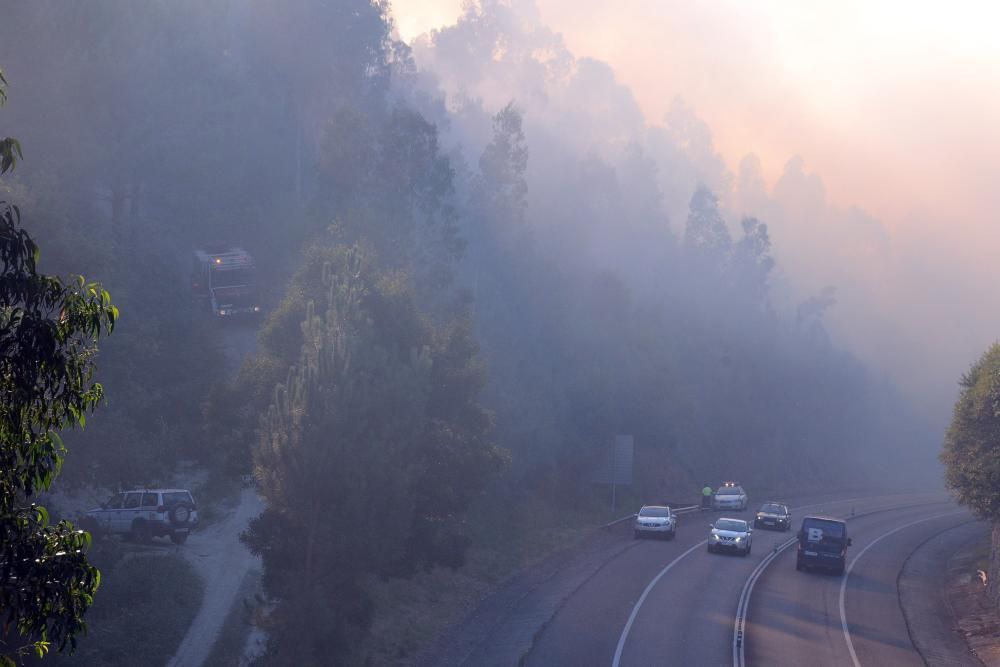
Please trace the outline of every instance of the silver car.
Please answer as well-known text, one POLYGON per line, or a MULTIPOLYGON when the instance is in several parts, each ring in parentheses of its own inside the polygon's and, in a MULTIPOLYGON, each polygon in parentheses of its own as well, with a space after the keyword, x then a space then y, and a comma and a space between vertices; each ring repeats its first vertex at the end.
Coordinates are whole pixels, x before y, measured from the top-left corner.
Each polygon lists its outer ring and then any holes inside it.
POLYGON ((741 519, 725 518, 720 518, 715 523, 710 525, 711 530, 707 545, 708 553, 725 552, 735 552, 743 556, 750 555, 752 546, 752 530, 747 521, 741 519))
POLYGON ((677 517, 669 507, 651 505, 642 507, 636 516, 634 527, 634 540, 646 536, 661 536, 667 539, 673 539, 676 534, 677 517))
POLYGON ((742 487, 732 482, 725 484, 716 491, 713 502, 713 507, 717 510, 733 510, 742 511, 746 509, 748 505, 748 496, 742 487))

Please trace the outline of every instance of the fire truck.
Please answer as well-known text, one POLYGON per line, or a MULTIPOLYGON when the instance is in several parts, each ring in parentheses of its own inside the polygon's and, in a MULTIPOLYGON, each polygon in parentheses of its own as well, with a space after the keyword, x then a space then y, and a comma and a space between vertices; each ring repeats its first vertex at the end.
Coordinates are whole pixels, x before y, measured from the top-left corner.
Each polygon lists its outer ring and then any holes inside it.
POLYGON ((212 245, 194 251, 191 279, 192 296, 199 302, 207 306, 215 316, 225 318, 254 315, 260 312, 258 292, 256 285, 256 272, 253 259, 249 253, 242 248, 228 245, 212 245))

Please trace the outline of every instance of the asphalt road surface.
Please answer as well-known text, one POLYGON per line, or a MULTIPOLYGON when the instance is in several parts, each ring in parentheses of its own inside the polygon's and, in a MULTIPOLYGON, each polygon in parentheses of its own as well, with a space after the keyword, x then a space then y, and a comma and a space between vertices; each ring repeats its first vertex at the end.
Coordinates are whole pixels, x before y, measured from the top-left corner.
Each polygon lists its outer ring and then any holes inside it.
MULTIPOLYGON (((795 533, 755 530, 750 557, 707 553, 705 544, 710 522, 723 514, 706 512, 683 516, 674 541, 644 541, 611 560, 569 597, 539 633, 522 663, 531 666, 730 666, 925 665, 911 639, 898 599, 897 578, 908 556, 934 535, 973 519, 940 492, 852 498, 814 497, 791 503, 794 526, 804 514, 824 514, 846 518, 853 545, 848 551, 846 576, 799 572, 795 568, 795 546, 780 550, 795 533)), ((751 519, 755 504, 747 512, 725 514, 751 519)))

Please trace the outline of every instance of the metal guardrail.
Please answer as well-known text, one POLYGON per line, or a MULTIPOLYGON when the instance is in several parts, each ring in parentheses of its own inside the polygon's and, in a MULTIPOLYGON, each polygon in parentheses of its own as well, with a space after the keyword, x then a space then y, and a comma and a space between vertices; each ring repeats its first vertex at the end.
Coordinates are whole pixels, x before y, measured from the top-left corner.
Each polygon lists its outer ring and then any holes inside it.
MULTIPOLYGON (((638 514, 633 513, 602 525, 601 528, 610 528, 623 522, 635 519, 638 514)), ((672 510, 674 514, 678 514, 681 515, 696 511, 700 509, 700 505, 691 505, 677 508, 672 510)))
POLYGON ((602 525, 601 528, 610 528, 616 525, 626 521, 634 519, 638 515, 635 513, 626 516, 612 521, 602 525))

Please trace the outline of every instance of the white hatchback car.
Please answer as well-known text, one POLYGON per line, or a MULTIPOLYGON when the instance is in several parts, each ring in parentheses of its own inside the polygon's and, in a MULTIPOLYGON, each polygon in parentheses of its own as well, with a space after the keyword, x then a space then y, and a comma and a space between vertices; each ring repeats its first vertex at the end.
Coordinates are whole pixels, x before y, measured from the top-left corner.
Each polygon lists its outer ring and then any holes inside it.
POLYGON ((713 505, 714 509, 719 510, 735 510, 742 511, 746 509, 748 505, 748 497, 744 489, 737 484, 730 482, 725 484, 717 490, 714 496, 713 505))
POLYGON ((712 553, 729 551, 739 553, 742 557, 751 554, 752 542, 752 530, 748 522, 743 519, 721 518, 710 526, 711 530, 707 545, 707 552, 712 553))
POLYGON ((198 523, 197 509, 190 491, 181 489, 136 489, 115 494, 99 507, 88 511, 80 525, 85 529, 117 534, 127 534, 139 542, 149 542, 153 537, 167 536, 176 544, 183 544, 194 526, 198 523))
POLYGON ((634 540, 646 536, 662 536, 667 539, 673 539, 676 535, 677 516, 666 506, 652 506, 643 506, 636 515, 634 526, 634 540))

